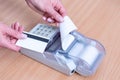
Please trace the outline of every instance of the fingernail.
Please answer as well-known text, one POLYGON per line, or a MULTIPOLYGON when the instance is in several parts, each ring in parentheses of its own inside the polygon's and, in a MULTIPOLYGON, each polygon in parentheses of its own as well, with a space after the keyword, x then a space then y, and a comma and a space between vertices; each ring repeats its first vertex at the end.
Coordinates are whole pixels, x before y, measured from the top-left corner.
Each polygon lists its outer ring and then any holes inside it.
POLYGON ((43 19, 44 20, 46 21, 47 18, 44 16, 43 19))
POLYGON ((52 23, 54 21, 50 18, 49 18, 46 20, 50 23, 52 23))
POLYGON ((27 35, 23 34, 22 35, 22 39, 26 39, 27 37, 27 35))

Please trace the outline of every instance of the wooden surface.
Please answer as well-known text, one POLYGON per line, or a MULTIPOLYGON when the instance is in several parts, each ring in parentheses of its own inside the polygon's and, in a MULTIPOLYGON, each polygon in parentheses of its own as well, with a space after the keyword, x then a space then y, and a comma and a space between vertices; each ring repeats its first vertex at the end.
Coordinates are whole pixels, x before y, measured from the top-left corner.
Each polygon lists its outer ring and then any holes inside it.
MULTIPOLYGON (((79 29, 79 33, 80 32, 86 36, 97 40, 101 42, 104 46, 106 50, 106 55, 104 59, 94 75, 93 75, 89 77, 85 77, 81 76, 76 73, 71 76, 67 76, 44 65, 33 60, 32 59, 20 54, 21 53, 14 52, 10 50, 2 48, 0 48, 0 80, 120 80, 120 0, 63 0, 63 4, 65 7, 69 16, 70 16, 79 29)), ((44 23, 44 22, 41 18, 41 16, 30 9, 26 4, 24 0, 0 0, 0 21, 1 21, 9 25, 14 22, 17 21, 24 25, 26 31, 30 30, 32 27, 38 23, 44 23)))

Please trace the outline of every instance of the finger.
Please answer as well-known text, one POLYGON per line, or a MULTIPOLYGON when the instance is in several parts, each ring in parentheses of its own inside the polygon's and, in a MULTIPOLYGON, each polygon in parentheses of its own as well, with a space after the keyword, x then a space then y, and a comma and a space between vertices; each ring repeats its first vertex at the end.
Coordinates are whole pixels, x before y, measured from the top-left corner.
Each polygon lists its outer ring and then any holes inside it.
POLYGON ((6 33, 9 35, 18 39, 23 39, 28 37, 24 34, 19 33, 19 32, 12 29, 8 27, 6 27, 6 33))
POLYGON ((24 28, 23 26, 19 26, 18 30, 21 34, 23 32, 24 28))
POLYGON ((43 16, 43 20, 49 22, 50 23, 54 23, 55 21, 48 13, 44 13, 43 16))
POLYGON ((52 23, 56 22, 55 21, 55 20, 49 17, 48 19, 47 17, 47 22, 52 23))
POLYGON ((67 15, 66 12, 65 8, 61 5, 61 7, 59 11, 59 12, 62 16, 63 17, 67 15))
POLYGON ((58 22, 63 22, 63 18, 54 8, 50 7, 48 7, 47 12, 52 16, 53 16, 54 19, 58 22))
POLYGON ((51 17, 48 13, 44 13, 43 16, 43 18, 44 16, 46 21, 47 19, 47 18, 51 17))
POLYGON ((50 17, 46 18, 48 17, 43 16, 43 20, 49 23, 55 23, 56 21, 50 17))
POLYGON ((12 24, 11 27, 13 29, 17 31, 18 31, 19 25, 19 24, 20 23, 16 22, 12 24))
POLYGON ((16 31, 19 31, 19 26, 21 25, 17 22, 15 22, 14 27, 16 31))
POLYGON ((46 21, 47 19, 47 17, 45 16, 43 16, 43 20, 46 21))
POLYGON ((11 24, 11 28, 15 30, 14 24, 11 24))
POLYGON ((43 16, 43 20, 47 22, 51 23, 52 20, 49 18, 51 17, 48 13, 44 13, 43 16))
POLYGON ((14 29, 19 32, 22 33, 24 29, 24 27, 22 26, 20 26, 19 22, 15 22, 17 23, 14 23, 14 29))
POLYGON ((55 8, 62 17, 64 17, 66 15, 66 11, 62 4, 61 3, 60 1, 55 7, 55 8))

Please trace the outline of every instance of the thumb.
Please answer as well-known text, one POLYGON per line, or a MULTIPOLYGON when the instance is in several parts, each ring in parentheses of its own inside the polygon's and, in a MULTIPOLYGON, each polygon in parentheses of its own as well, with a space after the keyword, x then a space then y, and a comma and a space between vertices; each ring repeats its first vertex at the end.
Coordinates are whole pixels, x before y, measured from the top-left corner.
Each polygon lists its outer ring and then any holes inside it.
POLYGON ((9 42, 4 41, 4 42, 3 46, 7 48, 18 52, 20 49, 20 47, 19 47, 14 44, 12 44, 9 42))
POLYGON ((27 38, 27 35, 21 33, 8 27, 7 26, 6 32, 7 34, 18 39, 23 39, 27 38))

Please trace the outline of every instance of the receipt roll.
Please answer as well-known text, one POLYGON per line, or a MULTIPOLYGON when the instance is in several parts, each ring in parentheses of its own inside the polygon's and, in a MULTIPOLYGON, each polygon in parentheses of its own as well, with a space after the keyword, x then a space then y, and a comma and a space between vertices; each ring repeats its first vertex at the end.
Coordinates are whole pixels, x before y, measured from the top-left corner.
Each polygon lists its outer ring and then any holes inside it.
POLYGON ((95 72, 103 58, 105 54, 105 50, 104 48, 98 41, 90 39, 90 38, 85 37, 79 33, 75 31, 72 33, 75 37, 77 37, 76 41, 78 42, 73 46, 73 49, 69 52, 69 56, 75 61, 77 67, 76 68, 76 72, 84 76, 89 76, 93 74, 94 72, 95 74, 95 72))

